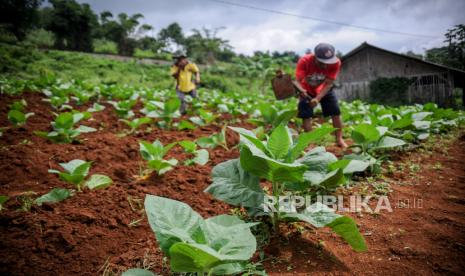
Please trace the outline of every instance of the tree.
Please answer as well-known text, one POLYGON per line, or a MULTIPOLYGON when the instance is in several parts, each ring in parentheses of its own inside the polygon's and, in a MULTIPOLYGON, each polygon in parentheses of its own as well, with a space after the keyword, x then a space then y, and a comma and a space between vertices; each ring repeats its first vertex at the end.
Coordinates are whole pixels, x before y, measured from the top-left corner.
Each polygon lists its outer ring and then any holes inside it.
POLYGON ((465 24, 460 24, 451 29, 445 34, 446 38, 444 42, 448 44, 447 46, 437 48, 433 48, 426 51, 425 59, 428 61, 433 62, 455 68, 465 70, 465 24))
POLYGON ((104 11, 99 15, 100 25, 99 29, 96 33, 96 37, 102 37, 117 43, 119 54, 132 56, 133 53, 137 44, 137 39, 143 36, 145 32, 153 29, 151 25, 144 24, 140 26, 140 21, 143 17, 143 15, 139 13, 130 16, 125 13, 121 13, 117 15, 117 20, 113 20, 113 14, 108 11, 104 11))
POLYGON ((224 40, 218 37, 217 36, 218 31, 224 28, 216 28, 211 30, 206 28, 202 28, 202 30, 194 29, 192 30, 193 34, 185 39, 185 46, 188 56, 192 57, 199 62, 203 62, 214 63, 223 52, 229 51, 233 48, 229 45, 229 40, 224 40))
POLYGON ((185 38, 181 27, 178 23, 174 22, 169 25, 165 28, 161 29, 159 33, 158 34, 158 41, 163 44, 164 49, 165 48, 172 48, 170 47, 175 43, 177 48, 182 47, 184 47, 183 46, 185 42, 185 38))
POLYGON ((53 8, 50 14, 51 17, 46 28, 55 34, 55 47, 59 49, 65 49, 79 51, 85 51, 89 52, 93 50, 92 45, 92 36, 94 29, 98 24, 97 17, 88 4, 80 4, 73 0, 49 0, 53 7, 53 8))
POLYGON ((25 38, 27 31, 33 27, 38 21, 38 8, 42 2, 42 0, 2 0, 0 3, 0 28, 12 33, 18 40, 22 40, 25 38))

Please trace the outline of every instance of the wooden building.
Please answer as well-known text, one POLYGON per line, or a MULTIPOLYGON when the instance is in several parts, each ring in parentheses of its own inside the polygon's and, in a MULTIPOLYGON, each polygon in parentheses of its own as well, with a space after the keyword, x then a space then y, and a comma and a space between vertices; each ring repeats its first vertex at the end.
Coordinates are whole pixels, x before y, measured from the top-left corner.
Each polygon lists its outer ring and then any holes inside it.
POLYGON ((360 99, 365 100, 369 98, 369 86, 370 82, 379 78, 405 77, 413 80, 406 93, 407 103, 419 103, 434 102, 441 106, 449 106, 453 105, 453 88, 461 88, 464 92, 465 80, 465 71, 460 70, 429 62, 410 56, 389 51, 369 44, 365 42, 342 57, 342 64, 341 71, 338 77, 339 86, 337 92, 339 98, 347 100, 360 99))

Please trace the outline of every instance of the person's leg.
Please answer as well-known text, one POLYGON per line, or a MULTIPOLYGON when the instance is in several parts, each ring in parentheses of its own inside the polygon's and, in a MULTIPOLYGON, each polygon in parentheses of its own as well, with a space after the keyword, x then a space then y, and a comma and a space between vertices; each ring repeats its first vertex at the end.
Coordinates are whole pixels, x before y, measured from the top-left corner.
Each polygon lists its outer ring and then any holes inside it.
POLYGON ((348 147, 343 138, 343 125, 342 120, 340 115, 336 115, 338 116, 332 116, 332 121, 333 125, 336 129, 335 134, 336 140, 336 144, 341 147, 344 148, 348 147))
POLYGON ((303 125, 302 125, 305 132, 308 132, 312 130, 312 124, 313 110, 314 109, 309 106, 309 100, 307 99, 300 99, 298 106, 298 117, 302 119, 303 121, 303 125))
POLYGON ((334 91, 330 91, 320 102, 322 108, 323 114, 326 117, 331 116, 333 125, 336 129, 335 132, 336 144, 343 148, 348 147, 343 138, 343 125, 342 120, 340 114, 341 114, 337 98, 334 91))
POLYGON ((303 128, 305 132, 310 132, 312 129, 312 118, 305 118, 307 119, 303 119, 303 128))
POLYGON ((181 103, 179 110, 182 116, 183 115, 187 112, 184 110, 186 110, 185 93, 182 92, 178 90, 176 90, 176 94, 179 99, 181 103))

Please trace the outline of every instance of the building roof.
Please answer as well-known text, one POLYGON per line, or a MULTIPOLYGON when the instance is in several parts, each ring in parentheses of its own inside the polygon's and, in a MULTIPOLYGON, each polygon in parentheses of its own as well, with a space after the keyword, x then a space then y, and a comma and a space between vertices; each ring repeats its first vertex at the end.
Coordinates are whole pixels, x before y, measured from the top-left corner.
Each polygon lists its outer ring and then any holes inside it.
POLYGON ((370 48, 385 52, 394 55, 405 58, 410 59, 427 64, 443 69, 453 71, 454 73, 465 74, 465 71, 458 69, 431 62, 415 57, 403 54, 398 53, 381 48, 367 43, 368 42, 363 42, 361 45, 355 48, 343 56, 342 56, 341 60, 343 61, 352 56, 365 49, 370 48))

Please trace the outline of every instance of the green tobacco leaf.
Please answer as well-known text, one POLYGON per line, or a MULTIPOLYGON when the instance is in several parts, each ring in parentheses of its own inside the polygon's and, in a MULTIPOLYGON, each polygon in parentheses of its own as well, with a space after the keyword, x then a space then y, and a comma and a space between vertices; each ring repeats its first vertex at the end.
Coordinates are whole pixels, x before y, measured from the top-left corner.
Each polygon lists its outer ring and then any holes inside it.
POLYGON ((178 142, 179 145, 184 148, 185 151, 189 153, 194 153, 196 150, 197 146, 195 142, 187 140, 182 141, 178 142))
POLYGON ((26 116, 23 112, 16 110, 10 110, 7 115, 8 119, 13 125, 18 126, 24 124, 26 121, 26 116))
POLYGON ((200 147, 205 148, 213 148, 217 145, 216 144, 211 137, 200 137, 196 142, 200 147))
POLYGON ((369 162, 362 161, 360 160, 356 160, 342 159, 328 165, 328 169, 331 171, 338 169, 343 169, 343 173, 346 174, 351 174, 357 172, 361 172, 365 171, 368 167, 369 166, 369 162))
POLYGON ((97 174, 93 174, 87 182, 86 180, 86 185, 89 189, 93 190, 94 189, 102 189, 110 186, 113 182, 111 178, 105 175, 97 174))
POLYGON ((95 132, 96 130, 95 128, 84 126, 85 125, 80 125, 77 129, 76 127, 76 131, 78 131, 80 133, 86 133, 95 132))
POLYGON ((179 108, 181 104, 180 100, 177 98, 173 98, 165 102, 164 109, 165 114, 172 114, 176 112, 179 108))
POLYGON ((373 142, 377 141, 380 138, 380 134, 378 130, 377 130, 375 126, 367 124, 359 124, 353 129, 352 134, 352 138, 356 143, 361 144, 366 143, 373 142))
POLYGON ((67 163, 59 163, 59 164, 65 171, 70 173, 73 174, 87 175, 90 168, 92 162, 87 162, 82 160, 76 159, 73 160, 67 163))
POLYGON ((202 166, 208 163, 209 159, 209 153, 208 151, 204 149, 200 149, 195 152, 195 157, 193 160, 195 163, 202 166))
POLYGON ((45 194, 34 200, 34 203, 40 206, 44 203, 54 203, 62 201, 72 196, 72 191, 67 189, 61 188, 53 188, 49 193, 45 194))
POLYGON ((270 153, 268 149, 263 142, 258 139, 252 131, 243 128, 233 127, 228 127, 232 130, 240 134, 241 142, 243 142, 248 141, 253 144, 259 149, 268 155, 270 155, 270 153))
POLYGON ((202 228, 204 223, 203 218, 185 203, 170 199, 151 195, 147 195, 144 204, 150 227, 155 232, 158 243, 165 254, 170 254, 170 247, 178 242, 191 243, 206 243, 206 239, 202 228))
MULTIPOLYGON (((171 264, 173 270, 179 272, 208 272, 212 269, 220 265, 224 265, 231 262, 245 261, 251 258, 256 250, 256 240, 249 228, 256 223, 248 224, 234 216, 226 215, 220 215, 206 220, 203 226, 207 240, 207 244, 202 244, 194 243, 190 244, 184 243, 176 243, 170 248, 171 264)), ((221 267, 230 272, 233 268, 236 272, 240 267, 236 265, 233 267, 221 267)), ((217 272, 220 267, 216 268, 217 272)))
POLYGON ((292 109, 290 110, 283 110, 277 113, 277 115, 275 119, 272 124, 275 127, 283 123, 287 124, 288 121, 297 116, 297 111, 296 109, 292 109))
POLYGON ((391 137, 389 136, 384 136, 379 142, 376 147, 377 149, 386 148, 391 148, 405 145, 406 143, 406 142, 400 139, 391 137))
POLYGON ((240 163, 243 169, 257 176, 273 181, 286 182, 286 181, 293 182, 297 181, 298 182, 303 180, 303 173, 308 169, 305 165, 298 163, 284 163, 273 159, 269 157, 252 143, 248 141, 244 140, 244 144, 241 150, 240 159, 240 163))
POLYGON ((71 129, 73 126, 74 125, 73 114, 69 112, 65 112, 58 115, 58 116, 53 123, 52 121, 52 127, 53 125, 54 129, 71 129))
POLYGON ((283 216, 284 218, 301 220, 311 224, 316 227, 329 227, 336 233, 342 237, 355 251, 360 252, 367 250, 366 244, 355 223, 351 218, 339 215, 334 212, 334 210, 318 202, 308 207, 301 213, 288 213, 283 216))
POLYGON ((161 159, 157 159, 155 160, 150 160, 148 163, 148 167, 154 170, 159 174, 157 175, 162 175, 172 169, 173 169, 173 166, 177 165, 178 161, 179 160, 173 159, 167 160, 161 159))
POLYGON ((390 129, 396 130, 394 129, 403 129, 408 127, 412 125, 413 121, 413 119, 409 116, 405 116, 398 120, 396 120, 391 124, 390 129))
POLYGON ((333 154, 325 151, 327 150, 323 147, 317 147, 306 153, 303 157, 297 160, 298 162, 307 166, 308 170, 313 171, 326 172, 328 165, 336 161, 337 161, 337 157, 333 154))
POLYGON ((319 186, 323 187, 327 189, 332 189, 336 188, 345 182, 345 178, 342 169, 338 169, 330 172, 318 171, 308 171, 304 173, 304 180, 309 182, 314 186, 319 186))
POLYGON ((214 167, 212 171, 212 175, 213 183, 204 191, 211 194, 216 198, 225 202, 237 206, 254 207, 259 207, 263 202, 265 194, 260 186, 259 178, 243 170, 239 163, 239 159, 233 159, 219 164, 214 167))
POLYGON ((205 273, 209 272, 209 270, 218 265, 221 261, 219 257, 214 250, 205 245, 192 243, 192 244, 179 242, 170 247, 169 252, 171 258, 170 262, 171 268, 174 272, 198 272, 205 273))
POLYGON ((101 111, 105 109, 105 106, 103 105, 101 105, 95 102, 92 107, 87 109, 88 112, 97 112, 101 111))
POLYGON ((190 117, 189 120, 195 124, 200 126, 204 126, 205 124, 205 123, 201 118, 197 116, 192 116, 194 117, 190 117))
POLYGON ((292 143, 292 137, 290 133, 288 128, 284 124, 280 124, 279 126, 275 128, 271 134, 267 144, 268 149, 273 155, 277 159, 281 159, 287 156, 290 147, 292 143))
POLYGON ((0 212, 3 208, 3 204, 9 200, 9 197, 4 195, 0 195, 0 212))
POLYGON ((310 132, 307 132, 302 134, 298 137, 297 142, 292 148, 290 153, 290 157, 289 161, 293 161, 297 159, 310 143, 314 143, 320 141, 321 139, 335 130, 335 128, 331 127, 321 127, 319 128, 314 130, 310 132))
POLYGON ((352 218, 345 216, 343 216, 336 219, 330 223, 326 225, 332 229, 336 233, 340 236, 357 252, 363 252, 367 250, 367 246, 363 237, 359 231, 356 224, 352 218))
POLYGON ((179 129, 177 130, 193 129, 197 128, 191 123, 185 120, 181 120, 183 121, 180 121, 177 128, 179 129))
POLYGON ((130 269, 122 273, 121 276, 155 276, 155 274, 149 271, 144 269, 134 268, 132 269, 130 269))

